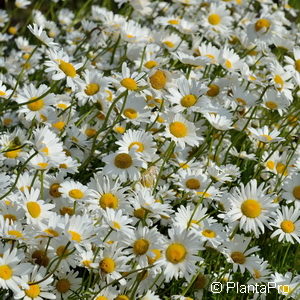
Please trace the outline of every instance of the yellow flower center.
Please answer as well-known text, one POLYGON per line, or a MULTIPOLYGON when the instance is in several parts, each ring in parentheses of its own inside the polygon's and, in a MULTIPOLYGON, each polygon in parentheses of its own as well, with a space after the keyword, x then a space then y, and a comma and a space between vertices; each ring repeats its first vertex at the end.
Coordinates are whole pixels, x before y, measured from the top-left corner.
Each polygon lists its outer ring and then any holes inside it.
POLYGON ((60 185, 59 183, 54 183, 50 186, 49 193, 52 197, 58 198, 62 195, 59 191, 60 185))
POLYGON ((195 95, 190 94, 185 96, 181 99, 181 101, 180 102, 182 106, 186 107, 190 107, 194 105, 197 101, 197 99, 195 95))
POLYGON ((248 103, 242 98, 236 98, 236 102, 237 101, 239 105, 245 105, 248 103))
POLYGON ((170 48, 174 48, 175 46, 175 44, 171 41, 164 41, 163 44, 164 44, 168 47, 170 48))
POLYGON ((38 218, 39 217, 41 213, 41 209, 40 205, 36 202, 28 202, 26 205, 27 208, 30 215, 34 218, 38 218))
POLYGON ((71 286, 70 282, 69 280, 65 278, 66 279, 61 279, 57 281, 56 285, 56 289, 61 293, 65 293, 68 292, 71 286))
POLYGON ((40 286, 37 284, 33 284, 35 285, 29 285, 29 289, 26 289, 25 292, 26 296, 30 297, 31 298, 35 298, 39 296, 41 291, 40 290, 40 286))
POLYGON ((278 107, 277 103, 276 103, 272 101, 268 101, 264 103, 266 104, 265 105, 270 109, 277 109, 278 107))
POLYGON ((120 126, 115 127, 114 129, 117 133, 122 134, 125 132, 125 128, 120 126))
POLYGON ((224 64, 225 64, 226 68, 231 69, 233 66, 230 60, 226 60, 224 64))
POLYGON ((269 20, 265 19, 258 19, 260 20, 256 21, 255 25, 255 29, 256 31, 260 31, 262 29, 268 29, 270 26, 271 25, 269 20))
POLYGON ((221 18, 220 15, 216 14, 212 14, 208 16, 208 22, 212 25, 214 26, 219 24, 221 22, 221 18))
POLYGON ((105 193, 100 197, 99 204, 103 209, 110 208, 114 209, 118 208, 118 201, 119 203, 117 196, 111 193, 105 193))
POLYGON ((83 91, 87 94, 86 95, 90 96, 94 95, 100 90, 100 86, 96 83, 91 83, 87 85, 85 90, 83 91))
POLYGON ((126 169, 132 166, 133 162, 133 161, 130 155, 126 153, 119 153, 121 154, 117 154, 114 160, 114 163, 116 167, 122 169, 126 169))
POLYGON ((95 299, 96 300, 110 300, 106 297, 104 296, 100 296, 95 299))
POLYGON ((17 156, 18 158, 21 151, 21 149, 16 149, 18 150, 15 150, 4 152, 4 156, 7 158, 11 159, 15 159, 17 156))
POLYGON ((280 226, 282 230, 286 233, 291 233, 295 231, 295 226, 293 222, 289 220, 285 220, 281 222, 280 226))
POLYGON ((63 60, 59 60, 59 66, 60 70, 64 72, 65 75, 73 78, 77 75, 76 70, 72 64, 64 61, 63 60))
POLYGON ((72 240, 77 242, 81 242, 82 238, 81 235, 77 232, 69 230, 68 232, 71 236, 71 238, 72 240))
POLYGON ((59 121, 57 122, 52 124, 52 128, 53 127, 60 131, 65 127, 65 122, 61 121, 59 121))
POLYGON ((59 246, 56 250, 56 254, 60 257, 65 256, 69 253, 69 250, 67 250, 65 245, 63 245, 59 246))
POLYGON ((261 276, 261 272, 259 270, 255 269, 253 271, 253 277, 257 279, 259 279, 261 276))
POLYGON ((97 131, 95 129, 91 128, 87 128, 85 131, 85 133, 88 137, 92 137, 96 135, 97 131))
MULTIPOLYGON (((44 106, 44 100, 42 99, 38 99, 40 100, 37 100, 33 102, 27 104, 28 109, 30 109, 32 111, 37 111, 41 110, 44 106)), ((29 101, 34 100, 39 97, 32 97, 34 98, 30 98, 29 101)))
POLYGON ((10 235, 14 236, 18 238, 18 237, 22 237, 23 235, 20 231, 14 230, 9 230, 7 233, 10 235))
POLYGON ((241 252, 232 252, 231 255, 232 260, 236 263, 239 264, 243 264, 245 263, 246 259, 245 255, 241 252))
POLYGON ((112 224, 113 222, 112 226, 113 225, 112 227, 115 229, 119 229, 117 230, 121 229, 121 227, 120 223, 113 221, 112 224))
POLYGON ((0 90, 0 97, 6 95, 6 92, 0 90))
POLYGON ((284 84, 284 81, 280 75, 275 75, 274 78, 275 83, 281 86, 281 88, 284 84))
POLYGON ((151 69, 157 66, 158 64, 156 61, 150 60, 148 61, 143 65, 148 69, 151 69))
POLYGON ((157 249, 152 249, 151 251, 154 255, 153 257, 147 256, 147 259, 149 264, 153 264, 155 262, 161 257, 161 252, 162 254, 161 250, 157 249))
POLYGON ((48 163, 42 162, 41 163, 37 163, 37 164, 40 168, 45 169, 48 165, 48 163))
POLYGON ((199 189, 201 185, 201 184, 199 180, 194 178, 191 178, 187 180, 186 183, 185 182, 187 188, 192 189, 199 189))
POLYGON ((300 71, 300 59, 299 59, 295 61, 295 68, 299 73, 300 71))
POLYGON ((172 19, 168 21, 169 24, 174 25, 178 25, 180 22, 181 21, 174 19, 172 19))
POLYGON ((293 188, 293 196, 298 200, 300 200, 300 185, 293 188))
POLYGON ((40 250, 35 250, 32 254, 31 256, 35 263, 35 264, 46 267, 48 266, 50 260, 47 256, 45 252, 46 251, 40 250))
POLYGON ((210 84, 208 87, 209 89, 206 94, 207 96, 214 97, 218 95, 220 91, 220 90, 219 86, 218 86, 214 84, 210 84))
POLYGON ((276 169, 277 173, 282 174, 285 176, 287 176, 288 175, 287 166, 284 164, 280 162, 278 164, 277 162, 276 169))
POLYGON ((184 245, 179 243, 174 243, 170 245, 169 245, 167 249, 166 250, 166 259, 172 263, 175 264, 177 264, 183 261, 185 258, 187 254, 187 251, 184 245))
POLYGON ((57 107, 62 109, 66 109, 68 106, 68 105, 64 103, 61 103, 57 104, 57 107))
POLYGON ((187 127, 184 123, 178 121, 174 121, 176 122, 172 122, 169 126, 169 129, 171 134, 178 138, 182 138, 186 136, 187 136, 188 132, 188 128, 187 127))
POLYGON ((128 109, 125 109, 123 114, 128 118, 131 119, 136 119, 138 116, 138 112, 134 109, 130 108, 126 108, 128 109))
POLYGON ((59 211, 61 215, 65 215, 67 214, 71 216, 74 215, 74 209, 71 207, 62 207, 59 211))
POLYGON ((100 268, 103 272, 108 273, 112 273, 115 269, 115 261, 112 259, 107 257, 107 258, 102 259, 99 265, 100 268))
POLYGON ((45 229, 44 232, 52 236, 53 237, 55 237, 59 236, 59 233, 53 229, 49 228, 47 229, 45 229))
POLYGON ((267 141, 272 141, 273 139, 270 135, 266 135, 264 134, 260 136, 267 139, 267 141))
MULTIPOLYGON (((4 118, 3 121, 3 123, 5 126, 9 126, 11 124, 13 120, 9 118, 4 118)), ((1 95, 1 90, 0 92, 0 97, 1 95)))
POLYGON ((145 254, 148 250, 149 249, 149 245, 150 245, 148 241, 144 239, 139 239, 135 241, 133 246, 133 250, 136 255, 141 255, 145 254))
POLYGON ((7 218, 10 222, 11 223, 17 220, 17 217, 15 215, 9 214, 5 214, 4 217, 5 221, 7 218))
POLYGON ((249 218, 254 218, 258 217, 261 213, 262 209, 261 204, 256 200, 252 199, 248 199, 243 202, 241 206, 241 210, 244 215, 249 218))
POLYGON ((268 161, 266 164, 267 168, 272 169, 274 169, 275 165, 276 164, 272 161, 268 161))
POLYGON ((143 143, 139 142, 132 142, 129 146, 128 148, 130 149, 134 146, 138 146, 136 150, 136 152, 142 152, 144 151, 144 147, 143 143))
POLYGON ((151 85, 154 89, 163 89, 165 86, 167 82, 167 78, 164 72, 160 70, 157 70, 153 75, 149 77, 149 78, 151 85))
POLYGON ((1 265, 0 268, 0 278, 4 280, 9 280, 13 275, 13 271, 9 265, 1 265))
POLYGON ((129 90, 137 90, 138 88, 138 86, 135 80, 131 78, 126 78, 122 79, 120 83, 122 83, 120 84, 129 90))
POLYGON ((202 235, 209 238, 212 238, 216 237, 216 233, 212 230, 208 229, 206 229, 202 231, 202 235))
POLYGON ((134 211, 134 216, 139 219, 143 219, 144 218, 146 214, 146 210, 144 208, 140 208, 135 210, 134 211))
POLYGON ((75 199, 82 199, 84 197, 84 193, 81 190, 77 189, 73 189, 71 190, 70 190, 68 194, 69 194, 69 196, 75 199))
POLYGON ((125 295, 121 295, 117 296, 114 300, 129 300, 129 298, 125 295))

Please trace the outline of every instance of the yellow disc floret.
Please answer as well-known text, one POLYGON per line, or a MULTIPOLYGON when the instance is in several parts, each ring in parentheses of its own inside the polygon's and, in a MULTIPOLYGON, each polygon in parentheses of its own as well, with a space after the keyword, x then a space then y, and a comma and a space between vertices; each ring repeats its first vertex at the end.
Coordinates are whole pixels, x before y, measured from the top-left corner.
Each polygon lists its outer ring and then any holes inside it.
POLYGON ((133 250, 136 255, 142 255, 146 253, 148 251, 150 243, 149 245, 149 242, 145 239, 139 239, 135 241, 133 245, 133 250))
POLYGON ((247 199, 249 200, 244 201, 241 206, 241 210, 244 215, 249 218, 254 218, 258 217, 261 213, 262 209, 261 205, 257 200, 251 199, 247 199))
POLYGON ((114 163, 116 167, 122 169, 126 169, 132 166, 133 161, 132 158, 129 154, 125 153, 119 153, 121 154, 117 154, 114 160, 114 163))
POLYGON ((99 204, 103 209, 110 208, 114 209, 118 208, 118 200, 117 196, 111 193, 105 193, 100 197, 99 204))
POLYGON ((129 90, 137 90, 138 88, 138 86, 135 80, 131 78, 125 78, 123 79, 122 79, 120 83, 121 83, 121 85, 129 90))
POLYGON ((172 263, 175 264, 177 264, 183 261, 185 258, 187 254, 187 251, 184 245, 179 243, 174 243, 170 245, 169 245, 166 251, 166 259, 172 263))
POLYGON ((174 136, 178 138, 182 138, 186 136, 187 136, 188 132, 188 128, 187 127, 184 123, 177 121, 173 122, 169 125, 169 127, 170 133, 174 136))
POLYGON ((281 222, 280 226, 282 230, 286 233, 291 233, 295 231, 295 226, 293 222, 289 220, 285 220, 281 222))
POLYGON ((26 296, 28 296, 30 298, 35 298, 39 296, 41 291, 40 288, 41 287, 37 284, 32 284, 34 285, 29 285, 29 289, 26 289, 25 292, 26 296))
POLYGON ((194 95, 190 94, 185 96, 181 99, 181 101, 180 102, 182 106, 186 107, 190 107, 194 105, 197 101, 197 97, 194 95))
POLYGON ((59 67, 61 71, 63 71, 66 76, 74 78, 77 75, 76 70, 72 64, 64 61, 63 60, 59 60, 59 67))
POLYGON ((99 266, 102 271, 106 273, 112 273, 115 269, 115 261, 112 259, 108 257, 104 258, 104 259, 100 261, 99 266))

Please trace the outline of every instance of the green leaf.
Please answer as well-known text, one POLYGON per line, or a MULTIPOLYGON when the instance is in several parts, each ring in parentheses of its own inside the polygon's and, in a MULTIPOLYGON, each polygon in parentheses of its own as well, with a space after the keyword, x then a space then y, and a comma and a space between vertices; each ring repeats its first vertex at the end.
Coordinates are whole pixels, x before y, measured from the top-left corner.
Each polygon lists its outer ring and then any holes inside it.
POLYGON ((298 0, 289 0, 288 4, 292 7, 298 9, 300 9, 300 1, 298 0))

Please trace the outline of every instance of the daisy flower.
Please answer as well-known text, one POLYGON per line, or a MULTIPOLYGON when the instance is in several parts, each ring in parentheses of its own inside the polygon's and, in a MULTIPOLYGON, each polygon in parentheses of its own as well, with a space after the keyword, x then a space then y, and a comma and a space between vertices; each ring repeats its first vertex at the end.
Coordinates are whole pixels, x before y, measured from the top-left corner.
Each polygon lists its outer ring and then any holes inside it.
POLYGON ((110 208, 116 210, 120 208, 126 210, 127 206, 125 195, 127 188, 122 187, 119 180, 112 180, 112 178, 106 175, 102 172, 98 172, 92 177, 88 186, 92 191, 92 195, 91 200, 89 200, 91 207, 99 208, 100 207, 105 210, 110 208))
POLYGON ((203 104, 201 100, 201 96, 208 90, 200 83, 193 79, 189 81, 184 76, 176 80, 176 88, 172 87, 168 89, 169 95, 166 95, 166 97, 171 103, 176 105, 173 111, 178 112, 182 112, 187 109, 189 111, 196 112, 201 110, 199 109, 203 104))
POLYGON ((278 204, 272 202, 271 196, 266 194, 266 189, 263 184, 257 186, 257 180, 252 180, 246 184, 248 185, 241 184, 240 188, 235 188, 232 193, 229 197, 228 200, 230 204, 230 209, 226 213, 226 219, 228 223, 232 222, 239 221, 239 227, 246 232, 254 232, 257 238, 260 234, 260 233, 264 233, 264 226, 271 228, 269 224, 275 216, 275 211, 278 205, 278 204))
POLYGON ((126 236, 121 242, 125 247, 129 247, 128 250, 129 257, 135 260, 142 268, 146 267, 149 263, 148 261, 148 257, 153 258, 155 255, 152 250, 157 249, 162 249, 163 239, 162 235, 158 231, 156 227, 150 229, 147 227, 139 226, 135 231, 131 231, 130 235, 126 236))
POLYGON ((126 279, 120 279, 122 272, 125 272, 129 270, 129 266, 125 265, 129 262, 129 257, 125 256, 126 252, 116 244, 106 246, 104 250, 100 252, 99 257, 99 271, 101 277, 109 282, 116 280, 122 285, 126 285, 126 279))
POLYGON ((53 42, 53 38, 48 37, 47 33, 44 31, 44 27, 42 26, 36 25, 38 24, 33 23, 33 25, 28 25, 28 28, 32 34, 44 44, 50 48, 58 48, 59 45, 57 43, 53 42))
POLYGON ((81 200, 80 201, 89 199, 92 195, 91 189, 90 191, 87 186, 84 185, 79 182, 71 181, 66 181, 61 183, 58 192, 62 194, 63 197, 68 199, 72 202, 77 200, 81 200))
POLYGON ((298 174, 294 174, 284 182, 283 187, 282 187, 284 191, 283 193, 283 197, 288 201, 287 203, 291 202, 291 200, 296 201, 296 202, 300 200, 300 173, 296 173, 298 174))
POLYGON ((115 230, 120 236, 124 234, 128 234, 127 235, 131 234, 131 232, 133 228, 130 224, 131 224, 133 220, 125 215, 123 214, 122 210, 115 210, 108 208, 103 212, 103 217, 105 221, 111 229, 115 230))
POLYGON ((143 73, 133 72, 131 75, 131 70, 127 67, 127 63, 125 61, 122 65, 122 72, 121 74, 115 73, 115 77, 111 78, 114 85, 115 84, 118 88, 118 93, 122 93, 126 90, 131 91, 138 91, 141 87, 146 85, 146 81, 141 78, 145 75, 143 73))
POLYGON ((76 92, 76 96, 79 101, 80 105, 85 105, 89 100, 94 103, 98 101, 99 97, 101 99, 106 97, 106 90, 108 87, 109 83, 107 79, 100 73, 99 73, 94 70, 86 70, 82 73, 84 80, 85 81, 79 81, 78 83, 80 87, 80 91, 76 92))
POLYGON ((65 215, 65 235, 68 236, 68 237, 70 241, 75 243, 76 244, 86 244, 91 242, 93 238, 94 233, 94 229, 92 221, 87 215, 82 215, 84 216, 77 215, 69 217, 69 215, 65 215))
POLYGON ((23 259, 24 255, 20 251, 20 249, 18 254, 16 246, 11 251, 7 249, 0 258, 0 285, 2 289, 8 289, 12 290, 16 295, 21 291, 21 287, 28 287, 26 280, 23 276, 30 272, 33 269, 29 263, 20 263, 23 259))
POLYGON ((23 207, 26 213, 25 213, 28 220, 30 222, 34 223, 49 217, 52 213, 50 210, 55 206, 54 204, 46 203, 42 200, 38 200, 40 195, 40 190, 32 188, 31 187, 30 191, 26 189, 24 190, 24 194, 20 195, 23 203, 23 207))
POLYGON ((233 273, 240 269, 241 273, 244 273, 245 269, 252 272, 254 267, 256 267, 259 261, 257 257, 252 254, 259 250, 259 247, 255 246, 247 250, 252 237, 244 237, 246 236, 236 234, 233 239, 234 240, 223 242, 224 247, 223 254, 227 257, 227 261, 233 265, 233 273))
POLYGON ((155 154, 156 153, 155 144, 152 137, 150 133, 142 131, 143 130, 134 130, 130 129, 124 133, 121 140, 120 140, 115 143, 120 146, 119 150, 123 152, 130 151, 130 149, 135 149, 135 150, 143 159, 147 161, 151 161, 154 160, 155 154))
POLYGON ((191 231, 183 230, 178 227, 174 227, 168 231, 170 239, 165 245, 164 250, 164 257, 158 261, 158 265, 164 269, 164 275, 166 279, 166 282, 168 282, 173 278, 177 279, 180 278, 185 278, 186 280, 190 280, 191 275, 195 274, 197 267, 197 263, 202 261, 202 258, 197 255, 198 251, 203 250, 202 244, 195 234, 191 231))
POLYGON ((76 291, 80 286, 82 281, 81 278, 77 277, 79 273, 74 271, 66 272, 61 271, 60 273, 56 274, 57 278, 54 284, 55 289, 53 291, 56 295, 56 299, 60 300, 65 299, 67 299, 72 293, 72 291, 76 291))
POLYGON ((203 138, 199 136, 196 135, 196 128, 194 124, 186 119, 180 114, 169 114, 168 119, 168 121, 166 125, 165 133, 165 137, 169 138, 173 141, 181 148, 185 148, 185 144, 192 146, 196 146, 200 144, 198 143, 203 140, 203 138))
POLYGON ((67 86, 71 88, 73 92, 74 91, 75 91, 77 86, 76 84, 76 80, 78 80, 79 76, 76 71, 84 65, 81 63, 74 64, 70 62, 71 58, 66 54, 62 50, 58 52, 57 51, 53 49, 54 50, 49 50, 48 55, 50 59, 45 62, 46 69, 45 72, 49 72, 52 73, 52 79, 58 81, 56 80, 66 79, 67 83, 67 86))
POLYGON ((119 177, 121 181, 126 181, 126 179, 137 180, 141 177, 140 168, 146 168, 146 163, 142 160, 140 158, 133 147, 130 151, 126 152, 119 152, 121 151, 116 152, 104 157, 103 160, 106 164, 104 168, 103 167, 103 172, 110 175, 114 178, 119 177))
POLYGON ((296 240, 296 242, 300 243, 300 222, 299 218, 300 214, 300 207, 298 203, 299 202, 295 202, 295 207, 290 207, 284 206, 280 209, 282 210, 277 210, 277 215, 274 223, 270 224, 277 229, 272 233, 271 238, 272 238, 279 235, 278 239, 280 243, 282 240, 293 243, 294 245, 294 240, 296 240))
POLYGON ((225 5, 217 5, 214 3, 210 5, 209 10, 202 19, 203 23, 201 24, 205 27, 209 29, 213 32, 218 32, 226 35, 227 34, 232 21, 232 19, 230 16, 230 12, 227 10, 225 5))
POLYGON ((19 114, 24 114, 26 120, 31 121, 35 118, 40 121, 45 120, 53 109, 51 106, 55 103, 55 99, 54 94, 51 93, 44 97, 39 98, 49 90, 48 86, 42 83, 37 89, 32 83, 29 85, 25 85, 23 89, 20 92, 18 96, 16 101, 20 104, 29 102, 28 104, 20 106, 20 108, 18 111, 19 114))
POLYGON ((51 283, 53 280, 53 276, 51 276, 47 279, 43 280, 46 276, 46 269, 43 267, 35 267, 30 275, 24 275, 27 280, 27 281, 29 288, 22 288, 22 289, 19 293, 15 295, 15 299, 33 300, 52 299, 56 299, 56 296, 52 293, 53 287, 52 288, 51 283), (35 284, 30 284, 34 282, 37 282, 40 281, 42 282, 35 284))
POLYGON ((257 128, 257 129, 250 127, 248 129, 251 134, 251 138, 252 137, 257 140, 264 143, 270 143, 282 141, 285 139, 280 137, 279 138, 280 133, 281 132, 276 129, 275 129, 272 131, 270 131, 269 127, 266 125, 261 128, 257 128))
POLYGON ((218 114, 208 113, 204 113, 204 116, 214 128, 218 129, 223 131, 228 130, 232 128, 232 120, 227 116, 218 114))

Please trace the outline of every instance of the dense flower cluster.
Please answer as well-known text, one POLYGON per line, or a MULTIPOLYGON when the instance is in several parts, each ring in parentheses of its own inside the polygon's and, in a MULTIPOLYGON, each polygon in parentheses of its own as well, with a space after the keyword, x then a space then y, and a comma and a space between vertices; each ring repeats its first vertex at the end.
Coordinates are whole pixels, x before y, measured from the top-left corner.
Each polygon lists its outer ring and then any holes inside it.
POLYGON ((0 120, 0 299, 53 299, 138 300, 245 299, 300 299, 300 151, 299 142, 300 88, 300 48, 299 11, 286 1, 258 0, 190 0, 152 1, 148 0, 76 1, 78 8, 72 8, 71 1, 52 0, 45 6, 41 1, 16 0, 7 2, 7 10, 0 10, 0 120), (238 294, 235 290, 215 295, 210 285, 214 281, 266 285, 272 281, 278 287, 269 293, 250 292, 247 296, 238 294))

